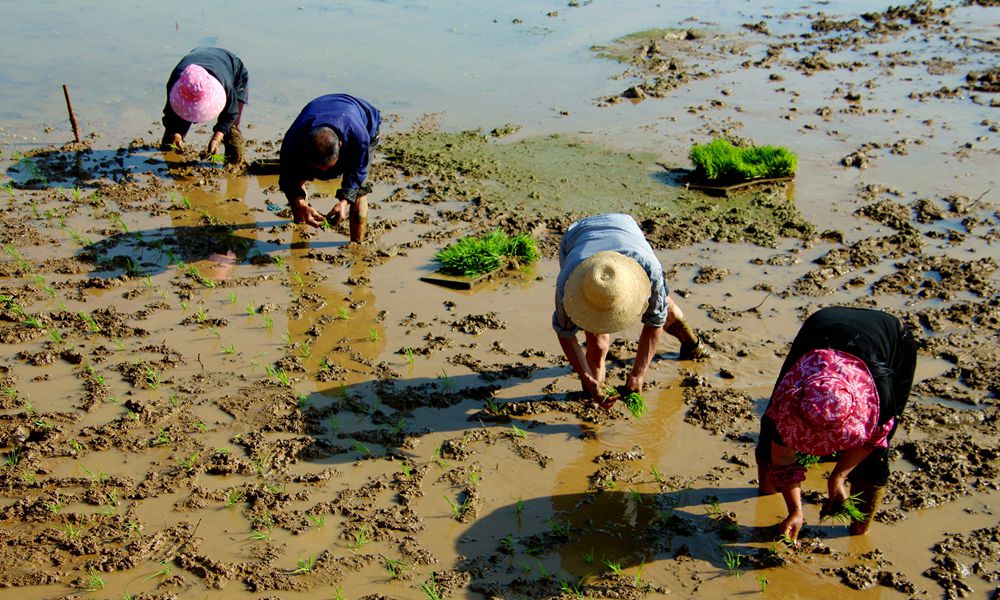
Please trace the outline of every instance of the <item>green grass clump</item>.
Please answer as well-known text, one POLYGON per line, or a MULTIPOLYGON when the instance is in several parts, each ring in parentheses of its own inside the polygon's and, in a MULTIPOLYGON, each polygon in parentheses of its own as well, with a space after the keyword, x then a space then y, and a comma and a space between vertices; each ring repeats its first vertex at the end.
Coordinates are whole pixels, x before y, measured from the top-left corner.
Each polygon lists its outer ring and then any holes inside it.
POLYGON ((540 257, 535 242, 528 234, 522 234, 512 237, 500 231, 495 231, 480 237, 471 236, 463 238, 438 252, 433 259, 440 265, 438 270, 444 274, 473 277, 489 273, 510 264, 525 265, 535 262, 540 257))
POLYGON ((718 182, 737 182, 755 179, 781 177, 793 175, 797 166, 797 158, 795 154, 783 147, 771 146, 764 146, 748 148, 737 148, 725 139, 716 139, 707 144, 692 146, 689 157, 695 166, 697 175, 709 181, 718 182))
POLYGON ((829 518, 846 525, 856 522, 862 522, 866 520, 868 515, 860 510, 857 506, 863 502, 860 502, 860 493, 847 497, 840 506, 831 511, 822 510, 821 519, 829 518))

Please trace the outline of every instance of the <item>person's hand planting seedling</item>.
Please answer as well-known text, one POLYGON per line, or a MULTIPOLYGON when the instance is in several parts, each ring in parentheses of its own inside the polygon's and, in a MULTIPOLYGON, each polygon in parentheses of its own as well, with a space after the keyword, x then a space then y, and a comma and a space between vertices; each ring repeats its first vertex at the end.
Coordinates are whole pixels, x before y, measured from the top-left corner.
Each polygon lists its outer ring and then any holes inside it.
POLYGON ((639 418, 640 417, 647 412, 647 405, 642 395, 637 392, 630 392, 621 399, 623 401, 633 417, 639 418))
POLYGON ((820 515, 821 520, 828 518, 849 526, 852 522, 862 522, 866 520, 868 515, 857 508, 861 504, 860 493, 849 496, 839 503, 829 502, 822 509, 820 515))

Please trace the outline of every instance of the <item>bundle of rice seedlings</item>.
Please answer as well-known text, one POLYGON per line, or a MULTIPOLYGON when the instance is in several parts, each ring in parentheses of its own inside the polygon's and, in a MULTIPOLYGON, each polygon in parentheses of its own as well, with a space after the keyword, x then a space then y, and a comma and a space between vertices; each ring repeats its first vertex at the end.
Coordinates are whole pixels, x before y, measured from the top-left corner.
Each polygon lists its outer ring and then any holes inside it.
POLYGON ((692 147, 689 156, 696 169, 696 174, 707 181, 720 182, 738 182, 756 179, 782 177, 793 175, 797 166, 797 158, 795 154, 783 147, 765 146, 746 148, 734 147, 728 140, 716 139, 709 143, 692 147))
POLYGON ((632 392, 622 398, 622 402, 626 405, 633 417, 640 418, 647 410, 647 406, 642 395, 637 392, 632 392))
POLYGON ((539 256, 535 242, 528 234, 522 234, 511 237, 500 231, 495 231, 480 237, 470 236, 463 238, 441 250, 435 255, 434 260, 439 263, 439 271, 445 274, 469 277, 476 277, 510 265, 522 266, 535 262, 539 256))
POLYGON ((867 514, 861 511, 857 506, 863 503, 860 499, 860 493, 849 496, 843 502, 840 506, 831 511, 827 511, 825 507, 821 513, 821 519, 829 518, 846 525, 856 522, 864 522, 867 518, 867 514))
POLYGON ((821 457, 798 451, 796 451, 796 455, 795 459, 798 464, 805 467, 808 467, 821 461, 821 457))

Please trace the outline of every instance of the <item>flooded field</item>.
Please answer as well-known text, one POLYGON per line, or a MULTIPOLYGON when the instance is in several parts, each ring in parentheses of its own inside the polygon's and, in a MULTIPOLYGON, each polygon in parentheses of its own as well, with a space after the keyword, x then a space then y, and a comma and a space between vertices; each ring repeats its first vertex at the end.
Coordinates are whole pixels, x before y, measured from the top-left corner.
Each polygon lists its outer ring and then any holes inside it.
MULTIPOLYGON (((0 65, 0 347, 0 597, 263 598, 615 598, 768 596, 795 598, 995 597, 1000 570, 998 394, 1000 369, 998 67, 1000 9, 988 0, 901 5, 876 2, 689 4, 593 0, 566 4, 394 2, 198 5, 187 1, 146 8, 7 3, 9 53, 0 65), (781 542, 774 527, 785 515, 780 496, 758 497, 753 451, 762 412, 792 337, 811 311, 832 304, 877 307, 897 315, 913 329, 920 349, 914 390, 892 447, 893 475, 869 536, 848 537, 847 527, 819 517, 831 464, 816 464, 805 481, 806 525, 795 547, 781 542), (286 128, 304 104, 320 94, 343 91, 368 98, 388 116, 372 171, 371 218, 365 245, 348 245, 346 227, 321 231, 294 225, 274 176, 213 164, 197 154, 158 151, 166 76, 183 53, 198 45, 219 45, 240 54, 250 72, 250 100, 243 118, 249 161, 273 159, 286 128), (612 211, 633 213, 662 260, 672 293, 713 352, 710 359, 680 361, 675 339, 665 340, 647 378, 649 413, 637 419, 620 405, 608 412, 585 403, 550 325, 560 234, 579 216, 612 211), (686 188, 689 146, 717 137, 786 146, 800 158, 795 181, 719 198, 686 188), (538 263, 463 292, 419 281, 435 269, 434 253, 459 237, 496 230, 533 235, 544 255, 538 263), (69 85, 84 141, 73 144, 61 84, 69 85)), ((635 354, 637 330, 620 333, 609 357, 609 381, 622 381, 635 354)), ((326 211, 337 184, 311 182, 311 201, 326 211)), ((189 134, 196 150, 209 140, 207 126, 189 134)))

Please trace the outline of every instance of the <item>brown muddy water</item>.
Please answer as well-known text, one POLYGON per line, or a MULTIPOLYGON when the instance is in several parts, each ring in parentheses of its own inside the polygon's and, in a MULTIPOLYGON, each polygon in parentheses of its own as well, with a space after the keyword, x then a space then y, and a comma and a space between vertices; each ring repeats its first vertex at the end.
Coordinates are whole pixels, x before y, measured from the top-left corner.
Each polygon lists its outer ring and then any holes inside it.
MULTIPOLYGON (((425 598, 725 597, 755 595, 795 598, 995 597, 1000 576, 997 409, 1000 370, 998 270, 997 8, 989 1, 903 5, 876 2, 659 4, 594 0, 560 5, 469 3, 164 4, 148 8, 7 3, 7 54, 0 64, 0 194, 2 198, 0 284, 0 597, 425 598), (846 527, 818 519, 829 466, 813 466, 806 484, 806 527, 796 548, 780 543, 773 529, 785 510, 779 497, 757 498, 753 451, 758 421, 788 344, 806 315, 830 303, 878 307, 904 318, 921 345, 914 393, 894 444, 892 482, 869 536, 849 538, 846 527), (268 158, 301 105, 322 92, 347 91, 370 98, 390 116, 375 167, 368 244, 350 248, 343 230, 313 231, 293 226, 273 178, 154 150, 166 73, 189 48, 207 43, 242 55, 251 71, 251 103, 243 117, 252 159, 268 158), (679 362, 674 341, 666 339, 647 379, 650 412, 639 419, 584 406, 549 325, 559 234, 576 216, 610 210, 634 213, 661 257, 674 296, 713 351, 711 359, 679 362), (719 199, 684 189, 688 148, 718 136, 790 147, 800 158, 794 183, 719 199), (463 292, 423 283, 437 250, 460 236, 496 229, 533 234, 545 254, 540 263, 463 292), (61 84, 69 83, 86 143, 71 146, 61 84)), ((610 378, 625 375, 639 332, 629 331, 612 347, 610 378)), ((336 184, 309 186, 322 209, 336 184)))

